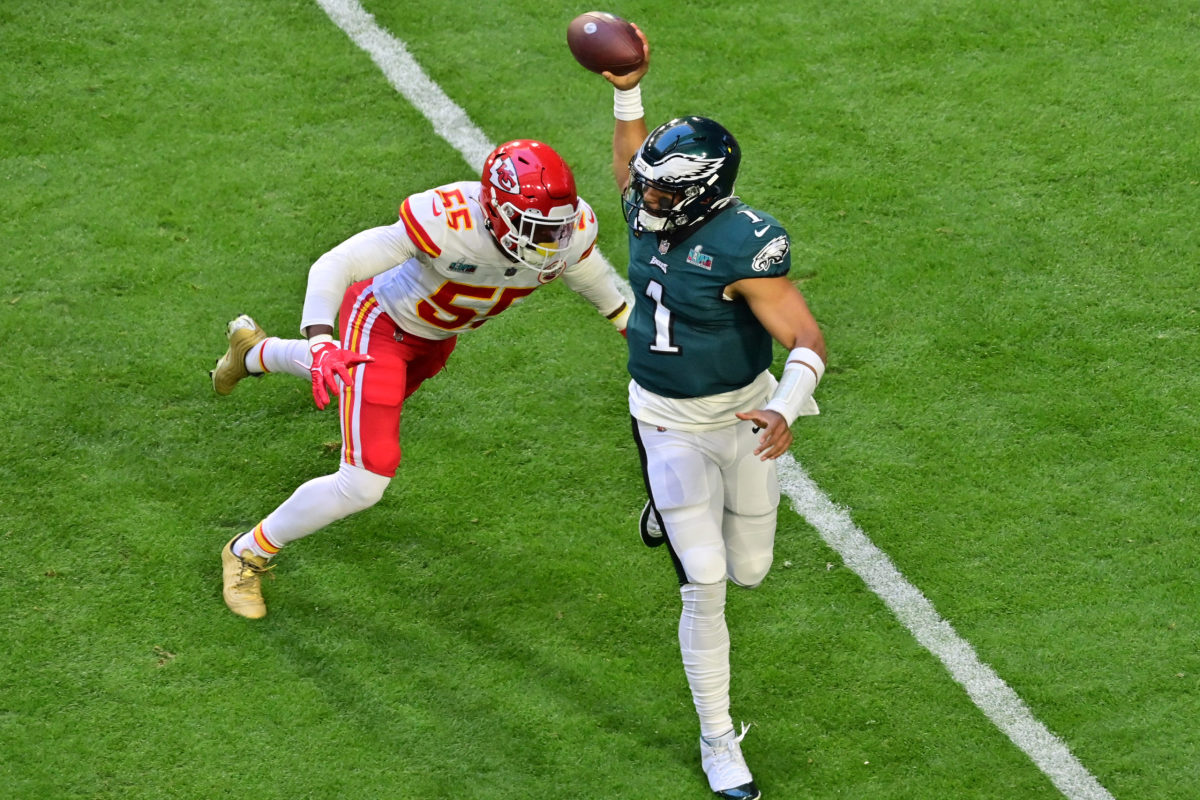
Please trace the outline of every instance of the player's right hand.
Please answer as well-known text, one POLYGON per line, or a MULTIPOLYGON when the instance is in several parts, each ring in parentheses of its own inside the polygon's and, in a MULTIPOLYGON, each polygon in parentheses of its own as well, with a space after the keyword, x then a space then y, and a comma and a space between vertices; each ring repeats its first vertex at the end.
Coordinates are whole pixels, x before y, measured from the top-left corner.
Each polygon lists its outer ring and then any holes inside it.
POLYGON ((776 459, 787 451, 793 440, 793 435, 785 418, 776 410, 756 409, 746 412, 739 412, 734 415, 741 420, 753 422, 755 433, 762 432, 759 438, 759 445, 754 452, 763 461, 776 459))
POLYGON ((310 373, 312 381, 312 390, 315 403, 318 408, 323 410, 330 402, 330 390, 336 395, 340 395, 339 379, 343 385, 350 382, 349 370, 356 365, 373 361, 374 357, 339 348, 333 342, 325 341, 313 345, 310 349, 311 357, 310 373))
POLYGON ((602 76, 620 90, 626 90, 634 88, 648 71, 650 60, 650 50, 647 38, 636 24, 631 23, 642 43, 644 56, 642 64, 635 71, 619 76, 607 71, 601 73, 602 76))

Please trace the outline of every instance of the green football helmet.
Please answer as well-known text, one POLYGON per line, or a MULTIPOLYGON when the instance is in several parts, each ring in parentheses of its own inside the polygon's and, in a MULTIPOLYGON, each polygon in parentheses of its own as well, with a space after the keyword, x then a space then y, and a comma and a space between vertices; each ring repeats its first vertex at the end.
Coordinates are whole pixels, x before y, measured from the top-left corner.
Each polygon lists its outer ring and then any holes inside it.
POLYGON ((689 116, 671 120, 652 131, 632 158, 629 166, 631 179, 622 199, 625 221, 634 232, 650 231, 667 233, 696 225, 717 210, 735 201, 734 186, 741 158, 740 148, 731 133, 717 122, 703 117, 689 116), (652 201, 647 202, 647 192, 651 190, 652 201))

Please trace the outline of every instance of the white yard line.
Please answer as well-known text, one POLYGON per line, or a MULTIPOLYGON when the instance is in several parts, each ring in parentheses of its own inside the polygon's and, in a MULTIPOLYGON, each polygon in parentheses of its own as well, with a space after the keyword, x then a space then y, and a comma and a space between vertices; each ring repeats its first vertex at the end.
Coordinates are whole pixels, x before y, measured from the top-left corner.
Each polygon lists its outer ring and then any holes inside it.
MULTIPOLYGON (((789 453, 779 460, 780 485, 794 508, 914 635, 918 642, 938 658, 986 716, 1025 752, 1068 800, 1113 800, 1112 796, 1070 752, 1066 745, 1033 716, 1025 702, 987 665, 980 660, 971 646, 939 614, 927 598, 898 571, 890 559, 855 525, 847 511, 833 504, 789 453)), ((380 27, 356 0, 316 0, 332 20, 378 65, 393 87, 429 120, 435 132, 460 152, 472 170, 479 170, 494 145, 458 106, 426 74, 408 52, 405 44, 380 27)), ((612 271, 628 296, 629 287, 612 271)))
MULTIPOLYGON (((376 23, 372 15, 365 11, 357 0, 316 0, 333 22, 348 35, 354 43, 367 53, 381 70, 391 85, 428 119, 436 133, 459 152, 473 171, 480 172, 486 158, 495 146, 470 119, 464 110, 451 100, 437 84, 433 82, 407 50, 406 45, 376 23)), ((594 252, 616 278, 617 284, 629 302, 634 301, 628 286, 620 277, 597 247, 594 252)))
POLYGON ((936 656, 987 717, 1032 759, 1069 800, 1113 800, 1111 795, 1075 758, 1064 743, 1035 718, 1025 703, 989 666, 981 661, 971 646, 938 613, 930 601, 898 571, 887 554, 880 550, 854 522, 846 510, 832 503, 789 452, 779 459, 778 468, 782 491, 791 499, 792 505, 869 588, 877 594, 923 646, 936 656))

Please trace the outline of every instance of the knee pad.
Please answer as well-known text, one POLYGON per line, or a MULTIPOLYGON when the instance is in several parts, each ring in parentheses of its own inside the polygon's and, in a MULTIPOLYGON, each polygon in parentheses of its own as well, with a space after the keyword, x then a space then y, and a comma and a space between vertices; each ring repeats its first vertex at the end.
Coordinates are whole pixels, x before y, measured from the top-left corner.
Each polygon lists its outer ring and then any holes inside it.
POLYGON ((391 478, 342 462, 336 475, 336 490, 344 499, 351 513, 363 510, 372 506, 380 500, 390 482, 391 478))
POLYGON ((737 565, 730 563, 727 579, 741 587, 751 589, 756 588, 762 583, 769 571, 773 561, 773 555, 768 553, 765 559, 760 559, 755 562, 737 565))
POLYGON ((762 583, 769 571, 773 561, 773 546, 777 520, 776 510, 765 514, 753 515, 727 513, 725 520, 727 542, 727 578, 743 588, 753 588, 762 583))
POLYGON ((724 581, 727 569, 725 553, 723 544, 717 543, 712 545, 696 545, 683 550, 676 549, 676 554, 681 564, 689 584, 716 584, 724 581))
POLYGON ((682 572, 681 581, 697 584, 714 584, 724 581, 726 574, 726 549, 721 527, 723 514, 718 504, 709 501, 685 506, 657 507, 669 537, 672 551, 682 572))

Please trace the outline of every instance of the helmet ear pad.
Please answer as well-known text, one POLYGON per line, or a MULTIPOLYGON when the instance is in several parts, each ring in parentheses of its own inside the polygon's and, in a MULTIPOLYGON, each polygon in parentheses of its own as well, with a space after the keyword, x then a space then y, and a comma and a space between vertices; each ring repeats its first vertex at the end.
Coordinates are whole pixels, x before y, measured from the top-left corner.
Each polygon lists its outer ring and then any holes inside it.
POLYGON ((630 163, 632 193, 627 190, 624 200, 626 221, 635 230, 669 230, 698 223, 709 214, 732 201, 741 154, 739 146, 730 132, 711 119, 692 116, 673 119, 652 131, 636 152, 630 163), (680 192, 684 196, 669 213, 645 207, 644 194, 648 186, 663 192, 680 192), (662 217, 665 221, 664 226, 656 229, 652 217, 662 217))

